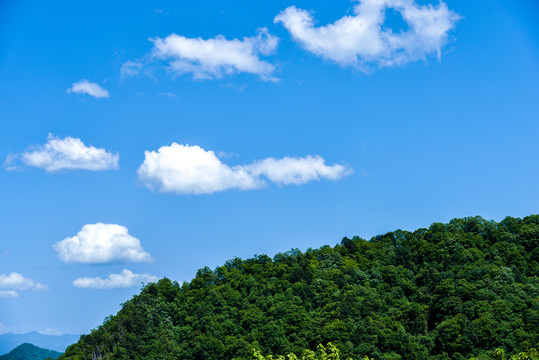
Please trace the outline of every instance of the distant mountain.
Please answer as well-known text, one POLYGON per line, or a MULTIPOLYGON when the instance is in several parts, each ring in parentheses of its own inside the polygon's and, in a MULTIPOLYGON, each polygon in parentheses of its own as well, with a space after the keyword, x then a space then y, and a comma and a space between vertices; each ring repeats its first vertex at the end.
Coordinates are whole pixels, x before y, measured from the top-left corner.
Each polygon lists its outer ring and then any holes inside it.
POLYGON ((42 360, 48 358, 57 359, 62 353, 60 352, 44 349, 28 343, 23 343, 25 344, 20 345, 11 351, 7 354, 0 356, 0 360, 42 360))
POLYGON ((5 354, 20 345, 25 343, 29 343, 45 349, 49 349, 61 352, 64 352, 68 346, 78 341, 80 336, 78 335, 67 334, 61 335, 46 335, 34 332, 23 334, 18 334, 8 333, 0 335, 0 354, 5 354))

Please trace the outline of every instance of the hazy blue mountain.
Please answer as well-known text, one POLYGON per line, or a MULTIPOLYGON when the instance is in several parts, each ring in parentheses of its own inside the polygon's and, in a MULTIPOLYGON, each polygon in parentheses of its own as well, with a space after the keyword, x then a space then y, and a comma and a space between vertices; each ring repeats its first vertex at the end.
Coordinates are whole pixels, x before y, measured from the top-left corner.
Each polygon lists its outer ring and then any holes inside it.
POLYGON ((24 334, 18 334, 8 333, 0 335, 0 354, 6 354, 20 345, 26 343, 34 344, 36 346, 46 349, 50 349, 55 351, 64 352, 67 347, 68 346, 78 341, 80 336, 71 334, 57 335, 46 335, 36 332, 32 332, 24 334))
POLYGON ((12 350, 7 354, 0 356, 0 360, 42 360, 48 358, 57 359, 62 353, 60 352, 44 349, 28 343, 25 343, 12 350))

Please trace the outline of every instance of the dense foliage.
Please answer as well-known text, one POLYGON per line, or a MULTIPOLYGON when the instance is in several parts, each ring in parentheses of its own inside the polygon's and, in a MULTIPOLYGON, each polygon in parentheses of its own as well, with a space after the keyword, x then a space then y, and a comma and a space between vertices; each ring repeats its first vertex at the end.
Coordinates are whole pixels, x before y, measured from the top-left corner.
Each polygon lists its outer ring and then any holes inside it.
MULTIPOLYGON (((263 356, 259 350, 253 350, 253 360, 340 360, 339 349, 334 345, 328 342, 327 347, 321 344, 317 346, 317 351, 314 351, 307 349, 303 351, 302 355, 299 356, 293 353, 285 355, 269 355, 263 356)), ((539 360, 539 352, 534 348, 532 348, 527 351, 514 354, 507 358, 505 352, 502 348, 497 348, 489 355, 493 355, 496 360, 539 360)), ((368 356, 364 356, 363 360, 376 360, 373 358, 369 358, 368 356)), ((472 358, 469 360, 479 360, 476 358, 472 358)), ((345 360, 353 360, 349 358, 345 360)))
MULTIPOLYGON (((329 342, 326 347, 322 344, 319 344, 316 351, 313 351, 309 349, 304 350, 301 355, 297 355, 292 353, 286 355, 279 355, 275 356, 271 355, 262 355, 259 350, 253 350, 253 360, 340 360, 339 350, 336 346, 329 342)), ((367 357, 365 357, 364 360, 372 360, 367 357)), ((351 360, 350 358, 345 360, 351 360)))
POLYGON ((57 359, 62 353, 51 350, 43 349, 32 344, 25 343, 12 350, 8 353, 4 355, 0 356, 0 360, 42 360, 46 358, 51 359, 57 359))
POLYGON ((507 357, 536 346, 539 341, 539 214, 520 219, 509 217, 498 223, 477 217, 455 219, 447 224, 435 223, 428 228, 409 232, 399 230, 367 240, 344 238, 339 245, 301 252, 294 250, 271 257, 261 255, 245 260, 236 258, 213 270, 203 267, 191 282, 180 285, 167 279, 145 286, 139 295, 124 303, 118 314, 107 318, 102 325, 68 348, 62 359, 249 359, 253 359, 253 348, 267 354, 301 354, 304 349, 316 349, 317 345, 331 342, 337 346, 343 358, 362 359, 365 355, 377 359, 498 359, 494 349, 503 349, 507 357))

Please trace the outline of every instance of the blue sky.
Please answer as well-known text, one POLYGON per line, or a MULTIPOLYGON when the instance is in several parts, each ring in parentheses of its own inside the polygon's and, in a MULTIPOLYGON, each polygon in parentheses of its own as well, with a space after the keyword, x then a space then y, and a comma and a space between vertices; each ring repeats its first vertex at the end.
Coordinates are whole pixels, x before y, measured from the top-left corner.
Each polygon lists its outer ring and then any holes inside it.
POLYGON ((140 289, 140 283, 165 276, 179 281, 190 280, 203 265, 213 268, 231 258, 337 244, 344 236, 369 237, 399 228, 410 230, 458 217, 478 215, 495 220, 538 213, 539 63, 539 7, 534 0, 477 2, 450 0, 445 2, 386 0, 387 9, 374 6, 372 1, 240 1, 74 2, 3 1, 0 7, 0 182, 0 332, 87 333, 140 289))

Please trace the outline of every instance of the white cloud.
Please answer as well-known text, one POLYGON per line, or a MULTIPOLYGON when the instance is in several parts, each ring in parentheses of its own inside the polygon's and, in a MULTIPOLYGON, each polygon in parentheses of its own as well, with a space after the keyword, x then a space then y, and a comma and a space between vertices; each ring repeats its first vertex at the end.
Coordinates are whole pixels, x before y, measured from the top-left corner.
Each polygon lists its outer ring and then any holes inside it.
POLYGON ((154 282, 158 280, 158 277, 148 274, 136 274, 129 270, 125 269, 119 274, 111 274, 105 279, 98 277, 91 278, 89 277, 78 278, 73 281, 73 285, 80 288, 103 289, 109 289, 124 288, 138 286, 142 283, 154 282))
POLYGON ((122 66, 120 72, 122 77, 127 77, 139 75, 143 68, 143 64, 139 62, 130 61, 126 61, 122 66))
POLYGON ((0 298, 4 298, 11 297, 15 298, 19 297, 19 295, 17 291, 9 290, 0 290, 0 298))
MULTIPOLYGON (((11 331, 11 328, 0 322, 0 334, 3 334, 11 331)), ((2 297, 1 294, 0 297, 2 297)))
POLYGON ((107 98, 110 96, 108 91, 97 84, 96 83, 92 83, 85 79, 83 79, 78 82, 73 83, 71 88, 67 90, 68 93, 87 94, 96 98, 107 98))
POLYGON ((324 159, 319 156, 308 156, 304 158, 288 158, 278 159, 268 158, 246 165, 229 166, 221 162, 213 151, 204 149, 198 146, 182 145, 175 143, 169 146, 163 146, 156 151, 145 151, 145 160, 138 170, 138 175, 141 181, 152 190, 163 192, 173 192, 184 195, 191 194, 206 194, 233 189, 247 190, 260 188, 266 185, 266 181, 262 177, 279 185, 300 184, 323 178, 336 180, 351 173, 351 169, 343 165, 337 164, 331 166, 325 165, 324 159))
POLYGON ((213 151, 207 151, 198 146, 182 145, 174 143, 170 146, 163 146, 156 151, 145 151, 145 160, 138 170, 139 177, 150 189, 165 192, 175 192, 181 194, 202 194, 233 189, 250 189, 259 188, 265 184, 261 181, 253 177, 247 170, 240 166, 230 167, 220 161, 213 151))
POLYGON ((41 331, 37 331, 41 334, 46 335, 60 336, 64 334, 65 334, 65 332, 55 329, 51 328, 47 328, 41 331))
MULTIPOLYGON (((37 148, 36 150, 24 152, 19 156, 25 165, 41 168, 48 172, 54 172, 64 170, 79 170, 79 169, 96 171, 114 169, 118 168, 119 155, 108 152, 104 149, 91 146, 87 147, 80 139, 76 138, 68 137, 61 139, 51 134, 49 134, 46 144, 37 148)), ((11 165, 17 156, 9 155, 4 165, 9 171, 17 168, 11 165)))
POLYGON ((171 98, 175 98, 177 95, 173 93, 167 92, 162 92, 157 95, 171 98))
POLYGON ((440 57, 442 47, 447 43, 448 33, 455 25, 460 16, 448 9, 447 5, 442 1, 436 6, 430 5, 420 6, 413 0, 360 0, 353 8, 354 15, 344 17, 331 24, 316 27, 311 12, 291 6, 280 13, 275 19, 275 23, 282 23, 290 33, 292 37, 307 50, 321 57, 334 61, 343 66, 354 66, 358 68, 364 68, 370 64, 374 64, 383 67, 401 65, 424 58, 433 53, 440 57), (404 32, 395 32, 384 26, 385 15, 386 9, 393 9, 399 12, 410 28, 404 32))
POLYGON ((20 274, 15 272, 11 272, 10 274, 0 274, 0 297, 19 297, 18 291, 31 290, 37 290, 39 291, 48 290, 47 286, 44 285, 31 279, 27 278, 20 274))
POLYGON ((321 156, 309 156, 302 158, 293 158, 287 157, 280 159, 269 158, 255 162, 247 167, 253 176, 258 176, 262 175, 272 182, 282 185, 294 184, 298 185, 323 178, 336 180, 350 173, 350 169, 343 165, 337 164, 330 166, 326 165, 325 161, 321 156))
POLYGON ((18 159, 18 155, 16 154, 8 154, 4 163, 5 164, 3 164, 6 169, 6 170, 11 171, 18 170, 18 166, 14 164, 17 160, 18 159))
POLYGON ((113 224, 96 223, 84 225, 76 236, 66 238, 63 240, 54 244, 53 248, 56 252, 58 257, 64 262, 69 263, 77 262, 84 263, 108 263, 117 261, 124 262, 150 262, 153 260, 149 253, 145 252, 141 245, 140 240, 130 235, 127 228, 121 225, 113 224))
MULTIPOLYGON (((169 62, 169 67, 172 72, 178 75, 191 74, 193 78, 198 80, 220 78, 239 73, 248 73, 257 75, 265 81, 277 81, 272 75, 276 67, 267 61, 261 60, 260 56, 268 56, 274 53, 278 46, 278 38, 270 34, 266 28, 260 28, 257 36, 228 40, 222 35, 207 39, 185 37, 174 33, 164 38, 157 37, 149 40, 155 45, 144 62, 146 65, 157 60, 163 60, 169 62)), ((122 67, 121 72, 123 76, 135 75, 139 74, 144 66, 142 62, 127 61, 122 67)))

